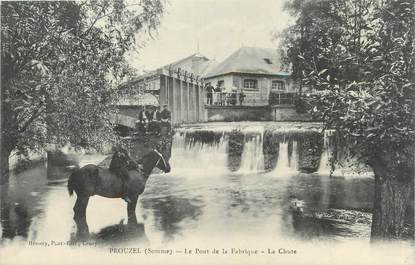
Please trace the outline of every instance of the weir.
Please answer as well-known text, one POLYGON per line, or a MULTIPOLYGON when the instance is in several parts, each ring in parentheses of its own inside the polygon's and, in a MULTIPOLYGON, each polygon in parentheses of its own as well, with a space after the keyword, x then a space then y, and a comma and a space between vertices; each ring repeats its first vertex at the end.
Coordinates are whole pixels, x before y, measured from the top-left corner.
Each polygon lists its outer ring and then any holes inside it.
POLYGON ((320 161, 318 172, 321 174, 325 175, 330 174, 331 167, 330 162, 333 158, 333 147, 331 139, 332 138, 334 134, 334 130, 325 130, 324 132, 323 141, 324 145, 323 146, 323 150, 320 161))
POLYGON ((286 142, 283 142, 279 143, 279 151, 277 163, 275 168, 273 172, 277 174, 275 175, 280 175, 288 173, 290 171, 288 155, 288 143, 286 142))
POLYGON ((244 145, 243 152, 241 158, 241 165, 239 171, 242 172, 260 171, 264 170, 264 165, 263 142, 263 131, 259 131, 258 134, 254 134, 247 132, 244 133, 244 145))
MULTIPOLYGON (((277 177, 291 176, 301 173, 315 173, 323 175, 330 175, 330 163, 335 151, 334 130, 323 130, 320 124, 312 123, 226 123, 213 124, 192 126, 177 128, 174 136, 171 162, 173 174, 191 170, 196 171, 200 174, 219 174, 233 172, 237 173, 268 172, 267 174, 277 177)), ((331 175, 345 176, 355 168, 349 166, 345 167, 344 163, 336 165, 336 170, 331 175)), ((370 172, 363 174, 370 175, 370 172)))
POLYGON ((297 173, 298 171, 298 154, 297 145, 297 141, 293 141, 293 145, 291 157, 290 162, 290 167, 292 171, 293 172, 297 173))
POLYGON ((208 137, 202 139, 197 137, 197 135, 193 134, 191 130, 185 130, 183 131, 177 131, 173 139, 172 157, 170 162, 173 170, 177 171, 192 170, 205 170, 208 168, 216 172, 227 172, 227 154, 228 138, 224 133, 220 134, 212 134, 208 137))
POLYGON ((279 143, 279 149, 278 160, 275 169, 272 171, 273 175, 278 176, 283 176, 297 174, 298 172, 298 156, 297 143, 296 141, 292 141, 292 145, 291 156, 289 153, 289 143, 284 141, 279 143))

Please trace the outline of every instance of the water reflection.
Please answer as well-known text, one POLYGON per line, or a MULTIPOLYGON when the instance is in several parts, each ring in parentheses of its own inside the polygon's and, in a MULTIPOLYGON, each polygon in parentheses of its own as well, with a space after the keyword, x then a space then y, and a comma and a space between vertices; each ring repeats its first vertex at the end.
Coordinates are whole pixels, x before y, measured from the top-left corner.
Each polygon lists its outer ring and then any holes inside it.
MULTIPOLYGON (((368 237, 369 223, 355 224, 320 216, 332 209, 370 211, 373 197, 373 183, 371 179, 360 178, 352 179, 336 178, 314 174, 299 174, 282 177, 273 173, 253 172, 242 173, 226 171, 210 171, 196 168, 185 173, 179 171, 166 175, 154 175, 150 177, 145 191, 140 198, 136 213, 141 222, 133 230, 119 221, 126 218, 126 204, 120 199, 108 199, 95 196, 91 198, 87 213, 92 239, 109 244, 116 244, 124 242, 172 242, 196 236, 224 238, 237 233, 239 237, 249 236, 258 236, 296 238, 308 239, 313 238, 337 239, 360 236, 368 237), (290 201, 293 196, 304 202, 303 214, 297 216, 290 208, 290 201), (202 170, 205 174, 199 174, 198 170, 202 170)), ((35 164, 32 168, 11 177, 12 181, 9 186, 2 186, 1 224, 2 228, 2 238, 12 239, 17 236, 33 240, 70 240, 75 231, 72 208, 75 198, 67 196, 66 183, 48 184, 48 175, 44 164, 35 164)), ((62 169, 63 174, 68 171, 66 163, 62 169)))
POLYGON ((143 223, 131 224, 126 225, 122 222, 119 224, 112 225, 102 228, 99 232, 91 234, 91 239, 101 245, 115 245, 128 243, 132 241, 135 245, 136 243, 147 244, 149 241, 145 232, 145 228, 143 223))
POLYGON ((12 202, 6 199, 5 199, 7 195, 7 191, 2 191, 1 218, 3 231, 2 232, 2 237, 7 238, 13 238, 17 236, 27 237, 28 233, 28 229, 31 222, 31 218, 28 212, 27 206, 25 204, 21 204, 16 202, 12 202))
POLYGON ((351 237, 363 237, 368 238, 370 229, 372 200, 373 196, 373 183, 372 179, 363 178, 359 179, 348 179, 325 176, 321 176, 314 174, 304 176, 301 174, 290 179, 290 181, 285 192, 287 196, 294 197, 304 203, 302 207, 303 212, 299 213, 290 209, 286 211, 291 217, 287 218, 292 225, 292 235, 307 239, 315 238, 336 239, 336 240, 351 237))
POLYGON ((197 200, 192 202, 192 201, 186 198, 176 198, 173 195, 153 200, 145 200, 143 199, 142 203, 143 207, 147 209, 151 209, 154 216, 155 220, 154 226, 164 233, 164 241, 169 241, 175 238, 176 235, 181 235, 182 230, 186 229, 186 223, 192 222, 196 222, 201 214, 202 214, 202 210, 197 200))
POLYGON ((15 175, 11 174, 9 183, 0 186, 1 190, 1 220, 2 236, 3 238, 26 237, 28 236, 28 231, 31 224, 31 219, 41 211, 38 207, 37 202, 42 194, 46 184, 44 177, 46 174, 46 168, 44 163, 36 163, 26 170, 15 175))

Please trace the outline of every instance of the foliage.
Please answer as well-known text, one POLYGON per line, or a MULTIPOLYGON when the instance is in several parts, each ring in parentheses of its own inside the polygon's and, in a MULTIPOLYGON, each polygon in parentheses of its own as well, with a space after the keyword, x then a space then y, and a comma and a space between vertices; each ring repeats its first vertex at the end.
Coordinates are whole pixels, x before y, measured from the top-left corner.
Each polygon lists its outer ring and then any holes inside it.
POLYGON ((327 127, 336 129, 353 149, 353 153, 360 154, 369 164, 375 161, 386 161, 404 177, 413 177, 414 111, 415 68, 414 56, 415 12, 413 2, 406 0, 393 0, 381 2, 374 0, 355 0, 349 1, 319 0, 315 1, 301 0, 290 0, 285 7, 297 18, 296 22, 283 33, 282 50, 286 65, 292 65, 293 76, 312 92, 305 93, 305 98, 313 107, 311 113, 317 118, 325 121, 327 127))
POLYGON ((16 148, 20 150, 33 149, 38 150, 44 148, 47 143, 55 143, 61 145, 69 143, 75 146, 99 148, 104 141, 113 139, 111 116, 114 110, 111 105, 117 97, 116 85, 132 71, 125 60, 126 53, 136 46, 137 42, 155 31, 164 8, 162 0, 148 0, 133 2, 120 0, 114 1, 102 0, 79 2, 68 1, 44 2, 1 2, 2 76, 2 148, 9 152, 16 148))
POLYGON ((311 109, 311 105, 305 100, 301 96, 297 96, 299 97, 296 97, 294 104, 295 109, 297 113, 307 113, 307 111, 311 109))

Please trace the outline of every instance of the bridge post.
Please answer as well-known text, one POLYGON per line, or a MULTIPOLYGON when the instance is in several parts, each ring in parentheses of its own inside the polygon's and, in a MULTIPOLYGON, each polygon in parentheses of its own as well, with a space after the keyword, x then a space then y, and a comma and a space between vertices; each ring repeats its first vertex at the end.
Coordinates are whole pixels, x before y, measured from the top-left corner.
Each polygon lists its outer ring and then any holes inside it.
POLYGON ((190 115, 189 110, 190 112, 189 106, 190 102, 189 101, 189 83, 186 82, 188 81, 182 81, 184 82, 184 86, 185 88, 183 92, 183 95, 185 99, 185 103, 184 106, 185 112, 184 119, 185 123, 189 123, 190 119, 189 118, 190 115))
MULTIPOLYGON (((165 75, 160 79, 164 78, 164 85, 165 95, 166 97, 164 102, 163 103, 163 104, 167 104, 168 106, 169 102, 169 86, 168 77, 169 76, 165 75)), ((161 90, 161 87, 160 88, 161 90)))
POLYGON ((191 83, 191 91, 190 100, 192 103, 192 122, 197 122, 197 110, 196 105, 197 107, 196 100, 196 96, 195 87, 193 83, 191 83))
POLYGON ((199 93, 199 121, 202 122, 206 122, 207 120, 207 115, 205 107, 205 97, 203 84, 202 82, 198 85, 199 93))
POLYGON ((169 98, 168 105, 169 108, 172 112, 172 118, 171 120, 173 124, 175 118, 174 107, 175 102, 173 86, 173 77, 169 76, 168 79, 169 98))
POLYGON ((167 92, 167 84, 166 79, 162 76, 164 75, 160 75, 159 78, 160 85, 159 86, 159 105, 161 105, 167 102, 168 95, 167 92))
POLYGON ((184 94, 183 83, 181 79, 179 79, 179 87, 180 93, 181 103, 179 107, 181 111, 179 112, 181 113, 179 123, 182 123, 184 121, 185 113, 185 98, 183 94, 184 94))
POLYGON ((197 122, 201 121, 199 119, 199 108, 200 104, 199 99, 199 89, 197 85, 198 84, 193 84, 193 86, 195 94, 195 121, 197 122))
POLYGON ((193 122, 193 112, 192 91, 192 87, 190 82, 187 82, 187 90, 188 106, 188 122, 191 123, 193 122))
POLYGON ((182 102, 181 97, 181 83, 180 79, 174 78, 173 79, 173 89, 175 96, 175 100, 174 109, 171 111, 175 113, 175 122, 176 124, 181 122, 181 112, 182 114, 181 108, 182 104, 180 103, 182 102))

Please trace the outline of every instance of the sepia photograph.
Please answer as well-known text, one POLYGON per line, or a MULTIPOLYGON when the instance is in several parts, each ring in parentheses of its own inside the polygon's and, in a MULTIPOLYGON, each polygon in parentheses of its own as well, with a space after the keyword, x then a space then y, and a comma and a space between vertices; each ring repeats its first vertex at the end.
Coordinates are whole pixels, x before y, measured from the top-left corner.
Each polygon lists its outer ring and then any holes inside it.
POLYGON ((72 0, 64 1, 6 1, 0 0, 1 50, 0 263, 4 265, 99 265, 123 264, 164 265, 315 265, 411 265, 415 263, 414 197, 415 161, 415 0, 72 0))

